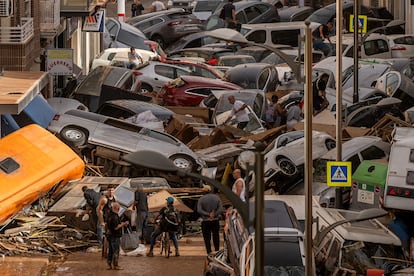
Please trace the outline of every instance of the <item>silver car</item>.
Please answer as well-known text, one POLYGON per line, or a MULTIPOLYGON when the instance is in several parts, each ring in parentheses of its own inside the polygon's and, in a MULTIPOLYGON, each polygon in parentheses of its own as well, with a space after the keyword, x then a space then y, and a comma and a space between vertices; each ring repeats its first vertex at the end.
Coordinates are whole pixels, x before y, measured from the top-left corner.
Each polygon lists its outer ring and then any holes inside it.
POLYGON ((135 152, 141 150, 152 150, 161 153, 170 159, 178 168, 190 171, 199 171, 205 165, 204 161, 184 144, 174 137, 168 134, 149 129, 117 119, 94 113, 77 110, 71 110, 59 116, 55 116, 54 120, 50 123, 48 130, 57 135, 65 142, 73 147, 83 147, 88 144, 95 146, 99 146, 120 152, 123 154, 135 152))

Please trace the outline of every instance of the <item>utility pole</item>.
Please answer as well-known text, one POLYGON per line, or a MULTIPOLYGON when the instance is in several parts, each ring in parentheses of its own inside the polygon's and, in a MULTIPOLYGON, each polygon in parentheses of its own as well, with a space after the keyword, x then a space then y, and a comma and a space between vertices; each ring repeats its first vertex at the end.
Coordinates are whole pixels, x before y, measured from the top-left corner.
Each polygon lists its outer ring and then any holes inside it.
POLYGON ((118 11, 117 13, 119 21, 124 22, 125 22, 125 0, 117 0, 117 7, 118 11))

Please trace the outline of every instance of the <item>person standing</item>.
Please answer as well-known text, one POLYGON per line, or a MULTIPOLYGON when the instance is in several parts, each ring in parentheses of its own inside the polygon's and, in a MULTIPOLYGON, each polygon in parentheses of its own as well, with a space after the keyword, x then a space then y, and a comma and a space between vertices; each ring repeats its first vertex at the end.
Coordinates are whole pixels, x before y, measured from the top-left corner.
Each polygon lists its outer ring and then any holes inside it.
POLYGON ((236 26, 236 18, 235 7, 233 4, 233 0, 228 0, 228 3, 223 6, 223 17, 225 24, 225 28, 233 28, 233 30, 236 26))
POLYGON ((141 0, 134 0, 134 1, 131 6, 131 16, 134 17, 140 15, 142 15, 142 10, 143 12, 144 8, 141 2, 141 0))
POLYGON ((238 123, 236 128, 243 129, 248 125, 249 119, 247 111, 246 112, 247 104, 239 100, 235 100, 235 98, 232 94, 231 96, 228 96, 228 100, 233 106, 230 115, 226 120, 224 124, 226 124, 230 121, 233 116, 235 116, 238 123))
POLYGON ((159 11, 166 10, 166 8, 163 2, 159 1, 160 0, 156 0, 152 2, 151 7, 151 12, 155 12, 159 11))
POLYGON ((133 211, 136 207, 137 217, 137 222, 136 227, 137 231, 140 231, 140 239, 142 244, 144 243, 144 239, 146 232, 147 223, 148 211, 148 205, 147 194, 141 189, 143 188, 138 188, 135 192, 135 201, 133 207, 133 211))
POLYGON ((215 251, 219 251, 219 231, 220 227, 219 222, 219 216, 222 212, 222 203, 219 197, 212 192, 202 196, 198 201, 197 208, 197 212, 201 215, 202 219, 202 225, 201 223, 203 237, 207 254, 211 253, 211 237, 212 235, 215 251))
POLYGON ((174 198, 169 196, 166 200, 167 202, 167 206, 162 208, 157 216, 156 215, 155 222, 160 218, 159 226, 155 229, 151 235, 150 250, 147 254, 148 257, 153 257, 153 250, 155 243, 156 239, 160 234, 164 232, 168 232, 170 238, 173 242, 175 247, 175 256, 180 256, 177 237, 177 233, 180 222, 178 210, 174 208, 173 204, 174 202, 174 198))
POLYGON ((91 213, 92 221, 95 222, 96 226, 96 233, 98 242, 100 247, 102 248, 103 234, 103 228, 98 218, 97 212, 97 208, 99 204, 101 197, 100 193, 96 192, 95 190, 91 189, 86 186, 82 186, 82 190, 84 194, 84 197, 87 203, 87 213, 91 213))
POLYGON ((233 177, 235 181, 232 187, 232 191, 243 201, 246 201, 245 188, 246 185, 244 180, 241 176, 241 170, 239 169, 235 169, 232 174, 233 177))
POLYGON ((316 29, 312 32, 313 40, 313 48, 316 50, 321 50, 324 54, 325 56, 329 56, 331 53, 332 48, 332 44, 330 40, 330 33, 333 27, 333 26, 332 22, 328 22, 326 25, 322 24, 316 29), (325 39, 327 39, 329 43, 329 45, 324 42, 325 39))
POLYGON ((122 236, 122 228, 130 223, 128 221, 122 222, 118 214, 120 209, 120 206, 118 202, 111 203, 111 211, 108 216, 108 222, 107 220, 108 228, 107 226, 108 231, 108 235, 107 235, 109 247, 108 254, 107 262, 108 266, 108 270, 112 269, 117 270, 122 270, 119 264, 120 240, 122 236))
MULTIPOLYGON (((112 204, 117 201, 116 200, 115 195, 114 196, 115 189, 113 185, 108 185, 106 192, 106 194, 102 196, 99 202, 97 209, 97 213, 100 225, 106 234, 108 229, 106 224, 110 213, 112 209, 112 204)), ((106 252, 105 243, 104 239, 102 239, 102 245, 104 245, 102 248, 102 255, 105 256, 106 252)), ((108 241, 107 237, 106 238, 108 241)))

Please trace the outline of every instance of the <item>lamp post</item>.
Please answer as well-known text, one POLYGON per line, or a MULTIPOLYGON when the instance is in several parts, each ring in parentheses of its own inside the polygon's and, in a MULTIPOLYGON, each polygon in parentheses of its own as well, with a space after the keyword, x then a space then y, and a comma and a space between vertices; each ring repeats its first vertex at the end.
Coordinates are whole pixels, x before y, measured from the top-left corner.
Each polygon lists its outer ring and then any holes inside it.
MULTIPOLYGON (((123 157, 124 160, 134 165, 168 172, 175 173, 180 176, 187 176, 201 180, 219 190, 229 199, 240 214, 246 227, 249 227, 252 223, 249 219, 248 203, 242 201, 233 191, 216 180, 194 173, 177 168, 171 161, 163 155, 157 152, 144 150, 129 154, 123 157)), ((263 165, 263 154, 261 153, 262 147, 258 145, 255 152, 255 187, 256 191, 255 208, 255 275, 262 276, 264 275, 264 215, 262 210, 264 210, 264 183, 263 176, 264 172, 263 165)))

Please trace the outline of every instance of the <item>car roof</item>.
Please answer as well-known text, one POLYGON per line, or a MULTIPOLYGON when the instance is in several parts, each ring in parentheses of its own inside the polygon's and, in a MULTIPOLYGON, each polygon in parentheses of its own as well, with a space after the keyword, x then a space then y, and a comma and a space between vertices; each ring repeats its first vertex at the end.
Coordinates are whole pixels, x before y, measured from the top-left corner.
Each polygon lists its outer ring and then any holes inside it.
POLYGON ((135 100, 127 99, 120 99, 116 100, 110 100, 105 103, 107 103, 125 108, 135 112, 136 111, 142 111, 143 109, 148 110, 156 109, 167 113, 174 114, 174 112, 162 106, 152 103, 135 100))
MULTIPOLYGON (((382 34, 377 33, 373 33, 366 37, 365 42, 368 41, 372 40, 381 39, 387 40, 387 36, 382 34)), ((348 44, 352 44, 354 43, 354 39, 353 34, 344 34, 342 37, 342 44, 344 45, 348 44)), ((333 37, 330 37, 332 43, 336 43, 337 37, 335 36, 331 36, 333 37)))
POLYGON ((145 34, 142 31, 135 27, 127 23, 126 23, 114 18, 109 18, 105 20, 111 20, 119 24, 121 29, 140 36, 141 37, 147 40, 147 38, 145 34))
POLYGON ((280 18, 285 20, 289 19, 289 21, 293 14, 294 15, 298 13, 306 12, 309 11, 313 11, 313 8, 308 6, 290 6, 286 7, 282 7, 284 8, 278 10, 280 18))
MULTIPOLYGON (((296 217, 292 217, 289 210, 289 206, 283 201, 275 199, 265 198, 264 203, 264 228, 273 228, 278 227, 289 228, 293 228, 297 229, 298 224, 293 220, 296 220, 296 217)), ((254 207, 255 203, 254 200, 249 200, 249 218, 255 218, 254 207)))
POLYGON ((154 17, 171 14, 178 13, 189 13, 182 8, 172 8, 170 9, 147 13, 133 17, 132 17, 126 21, 128 24, 132 24, 133 25, 141 21, 145 20, 149 18, 154 17))
MULTIPOLYGON (((304 29, 306 28, 305 21, 294 21, 292 22, 278 22, 268 23, 248 24, 244 24, 243 23, 242 28, 248 28, 253 30, 260 29, 264 29, 266 28, 278 30, 283 30, 300 28, 300 27, 304 29)), ((310 27, 313 29, 319 26, 321 24, 313 22, 310 22, 310 27)))

